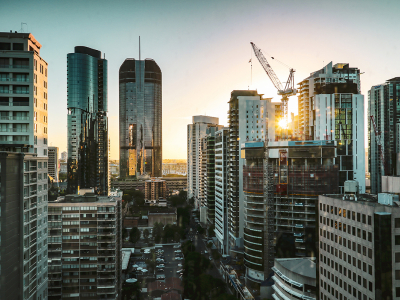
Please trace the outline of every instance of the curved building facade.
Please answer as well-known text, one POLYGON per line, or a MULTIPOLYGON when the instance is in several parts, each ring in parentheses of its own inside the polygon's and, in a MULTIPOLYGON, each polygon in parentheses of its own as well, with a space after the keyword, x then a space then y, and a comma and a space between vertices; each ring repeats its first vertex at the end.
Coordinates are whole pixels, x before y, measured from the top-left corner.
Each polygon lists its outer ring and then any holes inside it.
POLYGON ((137 60, 130 58, 124 61, 119 70, 119 102, 120 158, 120 178, 157 177, 162 177, 162 75, 161 70, 155 61, 151 59, 141 60, 137 60))
POLYGON ((75 193, 82 188, 94 188, 96 193, 100 195, 107 195, 109 190, 108 185, 109 180, 108 175, 108 129, 107 106, 107 60, 101 58, 101 52, 97 50, 82 46, 77 46, 74 53, 67 54, 67 80, 68 136, 68 193, 75 193))

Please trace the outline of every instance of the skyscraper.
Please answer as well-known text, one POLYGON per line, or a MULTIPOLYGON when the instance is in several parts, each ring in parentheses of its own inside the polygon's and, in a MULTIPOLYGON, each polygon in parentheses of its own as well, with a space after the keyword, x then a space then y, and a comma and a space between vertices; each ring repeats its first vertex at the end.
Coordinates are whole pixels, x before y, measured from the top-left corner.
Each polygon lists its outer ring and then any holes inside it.
POLYGON ((13 33, 0 33, 0 190, 0 299, 46 299, 47 293, 47 201, 48 194, 47 169, 47 146, 48 142, 47 133, 47 64, 40 56, 41 44, 29 33, 13 33))
MULTIPOLYGON (((202 166, 204 165, 202 162, 203 157, 204 143, 203 139, 206 137, 208 128, 217 126, 219 119, 214 117, 204 116, 192 116, 192 124, 188 124, 187 129, 187 139, 188 137, 187 145, 188 149, 187 154, 188 156, 187 163, 188 198, 195 198, 195 207, 199 209, 201 201, 203 197, 202 188, 202 166)), ((205 162, 206 164, 206 157, 205 162)))
POLYGON ((371 87, 368 93, 368 117, 373 116, 377 129, 380 134, 381 145, 378 145, 373 126, 369 118, 368 121, 368 130, 369 134, 368 145, 368 161, 371 178, 371 192, 375 194, 380 193, 382 188, 381 179, 381 175, 392 175, 396 176, 400 175, 400 104, 398 100, 400 96, 400 77, 396 77, 388 80, 383 84, 371 87), (381 150, 383 155, 384 160, 382 163, 381 150))
POLYGON ((119 71, 119 103, 120 157, 120 178, 157 177, 162 177, 162 75, 161 70, 155 61, 151 59, 139 60, 128 58, 122 64, 119 71))
POLYGON ((343 63, 338 63, 333 66, 331 62, 321 69, 313 73, 308 77, 299 83, 299 121, 300 133, 305 140, 333 140, 337 141, 337 156, 336 163, 339 167, 339 186, 342 193, 345 180, 356 180, 359 182, 360 192, 365 192, 365 165, 364 132, 364 96, 360 94, 360 70, 343 63))
POLYGON ((96 193, 100 195, 107 195, 109 191, 108 140, 107 93, 107 60, 101 58, 101 52, 97 50, 82 46, 77 46, 74 53, 67 54, 68 106, 68 193, 75 193, 81 188, 94 188, 96 193))

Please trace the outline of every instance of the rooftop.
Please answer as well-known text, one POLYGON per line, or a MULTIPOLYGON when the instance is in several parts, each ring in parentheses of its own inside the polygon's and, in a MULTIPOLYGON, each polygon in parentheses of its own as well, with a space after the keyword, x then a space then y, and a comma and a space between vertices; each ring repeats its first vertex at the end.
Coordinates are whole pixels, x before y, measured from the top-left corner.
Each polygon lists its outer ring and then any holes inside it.
POLYGON ((49 201, 49 205, 54 207, 61 206, 61 207, 66 205, 71 206, 86 206, 89 204, 93 206, 108 206, 112 205, 112 206, 116 205, 118 197, 99 196, 93 193, 86 193, 85 195, 81 195, 71 194, 64 197, 60 197, 54 201, 49 201))
POLYGON ((290 271, 297 274, 315 279, 316 277, 316 264, 314 259, 310 258, 290 258, 286 259, 276 259, 276 263, 277 262, 285 268, 290 271))

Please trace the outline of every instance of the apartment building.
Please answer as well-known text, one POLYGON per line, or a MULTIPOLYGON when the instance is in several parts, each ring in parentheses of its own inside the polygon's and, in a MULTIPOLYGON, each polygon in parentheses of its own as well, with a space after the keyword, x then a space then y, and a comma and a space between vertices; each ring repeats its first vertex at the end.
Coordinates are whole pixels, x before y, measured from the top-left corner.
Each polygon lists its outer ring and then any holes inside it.
POLYGON ((48 250, 49 268, 48 272, 49 284, 49 299, 70 299, 78 297, 80 299, 118 299, 122 285, 121 276, 122 223, 121 208, 121 201, 113 197, 99 196, 92 193, 87 193, 83 195, 68 195, 62 200, 49 203, 49 243, 48 250))
POLYGON ((150 180, 146 180, 145 183, 145 200, 153 200, 153 201, 161 199, 166 199, 167 195, 167 188, 166 181, 161 179, 162 178, 151 178, 150 180))
POLYGON ((3 151, 36 153, 40 157, 47 157, 48 143, 48 64, 40 55, 41 44, 29 33, 12 33, 0 32, 0 143, 0 150, 3 151))
POLYGON ((47 162, 47 157, 38 157, 34 153, 0 152, 0 262, 0 299, 46 299, 48 282, 47 277, 47 204, 48 199, 47 162))
POLYGON ((206 135, 206 129, 209 127, 218 125, 219 119, 214 117, 204 116, 201 115, 197 116, 192 116, 192 124, 188 124, 187 129, 187 147, 188 151, 187 166, 187 176, 188 198, 195 198, 195 207, 199 208, 201 203, 200 196, 201 175, 202 159, 202 140, 206 135))
POLYGON ((371 184, 371 192, 375 194, 380 193, 382 184, 381 176, 385 175, 400 176, 400 104, 392 99, 397 99, 400 95, 400 77, 395 77, 380 85, 372 86, 368 93, 368 117, 372 117, 379 135, 377 137, 372 121, 368 118, 368 163, 369 167, 371 184), (380 146, 378 142, 380 139, 380 146))
POLYGON ((360 185, 360 192, 365 192, 364 118, 364 96, 360 94, 360 70, 357 68, 352 68, 347 64, 340 63, 333 65, 331 62, 323 68, 313 73, 308 77, 299 83, 298 110, 299 108, 299 132, 302 136, 301 140, 333 140, 337 141, 337 164, 339 167, 339 183, 340 191, 343 192, 345 180, 357 180, 360 185))
POLYGON ((54 182, 58 182, 59 180, 59 148, 57 147, 48 147, 48 172, 50 177, 51 177, 54 182))
POLYGON ((218 243, 217 249, 223 254, 228 254, 228 214, 227 191, 228 184, 227 167, 228 140, 229 134, 229 128, 225 127, 215 132, 215 228, 214 230, 218 243))
POLYGON ((262 141, 267 140, 271 141, 275 140, 275 106, 270 99, 263 99, 261 94, 254 90, 233 90, 231 94, 228 113, 229 127, 228 151, 227 155, 228 163, 228 207, 229 247, 235 251, 243 252, 244 213, 243 173, 243 161, 240 157, 240 144, 249 141, 262 141))
POLYGON ((319 299, 341 299, 345 300, 352 299, 394 299, 400 296, 400 209, 397 195, 380 193, 378 196, 369 194, 358 194, 353 192, 353 194, 340 194, 319 196, 318 206, 319 244, 319 299))

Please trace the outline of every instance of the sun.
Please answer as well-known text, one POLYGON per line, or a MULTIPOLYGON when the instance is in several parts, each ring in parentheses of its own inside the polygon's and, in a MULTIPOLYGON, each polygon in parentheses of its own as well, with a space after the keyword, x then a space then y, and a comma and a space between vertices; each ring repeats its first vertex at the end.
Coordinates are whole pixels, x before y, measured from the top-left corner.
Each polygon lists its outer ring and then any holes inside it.
POLYGON ((278 122, 279 127, 283 129, 286 129, 288 125, 287 121, 283 118, 278 122))

